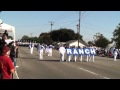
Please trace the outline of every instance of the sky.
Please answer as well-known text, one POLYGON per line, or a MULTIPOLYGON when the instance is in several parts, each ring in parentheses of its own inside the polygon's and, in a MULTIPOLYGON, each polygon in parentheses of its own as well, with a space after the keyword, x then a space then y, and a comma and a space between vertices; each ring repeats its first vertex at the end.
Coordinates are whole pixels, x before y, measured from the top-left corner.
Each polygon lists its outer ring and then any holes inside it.
MULTIPOLYGON (((2 11, 0 14, 0 20, 1 18, 3 22, 13 26, 16 28, 16 40, 18 40, 22 38, 22 36, 26 35, 30 37, 38 37, 41 33, 48 32, 51 30, 51 22, 53 22, 52 30, 57 30, 61 28, 65 28, 74 30, 75 33, 77 33, 77 26, 76 26, 79 22, 79 11, 2 11)), ((112 37, 113 39, 113 33, 116 28, 120 22, 120 11, 81 11, 80 26, 80 36, 81 34, 83 36, 83 40, 87 42, 89 41, 93 41, 93 36, 97 33, 103 34, 107 39, 111 40, 112 37)))

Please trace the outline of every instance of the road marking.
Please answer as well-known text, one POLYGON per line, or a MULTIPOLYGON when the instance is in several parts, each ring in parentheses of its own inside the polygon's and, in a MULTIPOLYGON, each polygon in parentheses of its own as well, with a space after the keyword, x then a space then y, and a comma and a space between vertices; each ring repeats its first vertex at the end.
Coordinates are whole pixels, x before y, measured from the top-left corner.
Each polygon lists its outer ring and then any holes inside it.
POLYGON ((98 74, 88 70, 83 68, 78 68, 89 73, 99 76, 105 79, 111 79, 107 77, 104 77, 98 74))
POLYGON ((18 80, 19 78, 16 70, 15 68, 15 73, 17 77, 18 80))
POLYGON ((111 78, 105 77, 102 78, 109 79, 111 78))
MULTIPOLYGON (((92 74, 100 77, 106 79, 110 79, 110 78, 102 76, 102 75, 96 73, 86 69, 79 67, 77 67, 77 69, 82 70, 84 71, 92 74)), ((65 64, 69 66, 75 67, 75 66, 71 64, 63 63, 64 64, 65 64)))
MULTIPOLYGON (((17 78, 18 79, 19 79, 18 72, 17 74, 17 69, 15 67, 15 74, 17 78)), ((20 59, 20 54, 19 57, 20 59)))
POLYGON ((93 72, 85 69, 83 68, 78 68, 80 69, 90 73, 96 75, 100 75, 98 74, 93 72))

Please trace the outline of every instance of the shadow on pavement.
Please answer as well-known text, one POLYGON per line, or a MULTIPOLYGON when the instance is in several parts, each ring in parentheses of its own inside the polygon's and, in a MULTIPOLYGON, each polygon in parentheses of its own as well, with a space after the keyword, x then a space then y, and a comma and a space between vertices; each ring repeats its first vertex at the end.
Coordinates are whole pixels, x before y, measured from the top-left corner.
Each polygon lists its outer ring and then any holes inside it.
POLYGON ((42 61, 53 62, 60 62, 60 60, 40 60, 38 61, 42 61))
POLYGON ((22 59, 37 59, 39 58, 27 57, 19 57, 22 59))

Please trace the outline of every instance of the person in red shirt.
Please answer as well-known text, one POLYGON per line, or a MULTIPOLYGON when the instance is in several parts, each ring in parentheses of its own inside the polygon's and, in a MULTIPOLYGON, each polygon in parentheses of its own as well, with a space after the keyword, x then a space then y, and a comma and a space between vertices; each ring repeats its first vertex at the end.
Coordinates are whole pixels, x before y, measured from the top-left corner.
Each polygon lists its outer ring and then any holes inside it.
POLYGON ((4 46, 2 51, 2 55, 0 57, 0 65, 1 75, 1 79, 12 79, 12 75, 14 72, 15 71, 14 66, 10 57, 9 58, 10 52, 10 48, 8 46, 4 46))

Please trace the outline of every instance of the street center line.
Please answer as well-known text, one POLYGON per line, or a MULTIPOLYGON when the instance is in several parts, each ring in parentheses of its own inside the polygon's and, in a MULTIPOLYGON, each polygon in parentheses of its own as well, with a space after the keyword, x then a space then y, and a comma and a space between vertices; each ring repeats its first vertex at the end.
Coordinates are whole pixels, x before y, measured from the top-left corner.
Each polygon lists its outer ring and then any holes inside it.
POLYGON ((98 74, 93 72, 85 69, 83 68, 78 68, 80 69, 90 73, 96 75, 100 75, 98 74))
POLYGON ((88 70, 83 68, 78 68, 80 69, 87 72, 92 74, 97 75, 105 79, 109 79, 111 78, 105 77, 104 77, 98 74, 88 70))
POLYGON ((102 78, 109 79, 111 78, 105 77, 102 78))

